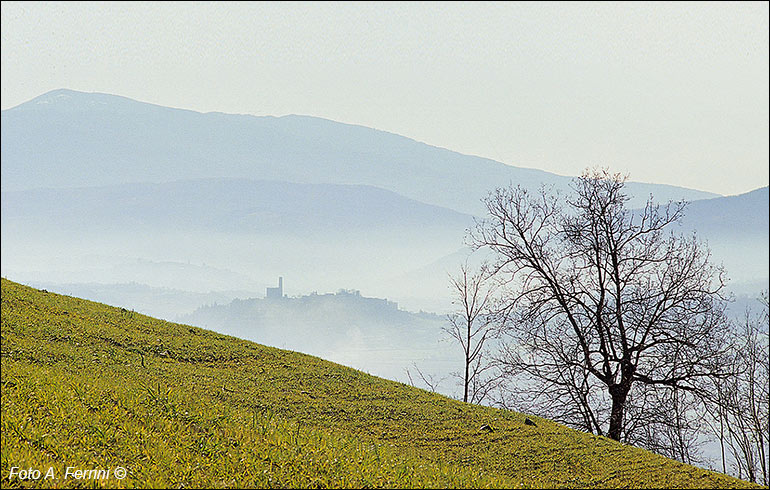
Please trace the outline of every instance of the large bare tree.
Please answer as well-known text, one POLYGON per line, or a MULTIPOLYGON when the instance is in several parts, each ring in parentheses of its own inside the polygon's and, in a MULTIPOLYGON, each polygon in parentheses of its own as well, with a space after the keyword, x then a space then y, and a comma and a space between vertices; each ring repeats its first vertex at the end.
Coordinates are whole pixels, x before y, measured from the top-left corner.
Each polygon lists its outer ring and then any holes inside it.
POLYGON ((684 214, 685 202, 657 206, 651 198, 644 209, 635 211, 626 208, 625 177, 601 169, 589 170, 573 181, 571 194, 565 197, 544 188, 534 194, 520 187, 498 188, 485 200, 489 216, 478 222, 470 237, 474 247, 491 249, 496 257, 493 272, 506 283, 507 345, 501 357, 508 373, 519 378, 517 389, 524 390, 538 412, 577 427, 618 440, 634 440, 643 428, 625 416, 631 412, 643 412, 651 400, 702 390, 705 380, 722 374, 722 339, 725 334, 723 271, 711 263, 709 249, 695 237, 666 233, 684 214))

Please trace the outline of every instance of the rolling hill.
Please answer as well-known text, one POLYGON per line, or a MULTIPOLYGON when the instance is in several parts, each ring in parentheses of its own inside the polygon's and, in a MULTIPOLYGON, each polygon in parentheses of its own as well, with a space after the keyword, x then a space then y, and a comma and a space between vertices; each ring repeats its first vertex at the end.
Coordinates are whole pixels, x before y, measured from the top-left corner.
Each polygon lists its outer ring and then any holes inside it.
MULTIPOLYGON (((181 179, 236 178, 285 181, 298 183, 355 184, 376 186, 425 203, 446 207, 468 214, 478 214, 484 211, 480 201, 490 190, 511 182, 534 188, 544 183, 565 188, 571 179, 539 170, 515 167, 491 160, 457 153, 383 131, 306 116, 263 117, 217 113, 203 113, 148 104, 115 95, 79 92, 61 89, 44 94, 28 102, 2 112, 2 191, 21 190, 37 187, 81 187, 143 182, 170 182, 181 179)), ((710 193, 666 185, 632 183, 628 187, 639 205, 652 193, 660 200, 679 199, 693 200, 717 196, 710 193)))
MULTIPOLYGON (((236 298, 244 298, 257 296, 256 292, 241 290, 227 290, 203 292, 187 291, 170 288, 154 287, 136 282, 129 282, 109 284, 91 283, 57 283, 49 281, 29 283, 34 287, 107 304, 116 305, 161 319, 172 321, 183 315, 189 314, 204 305, 228 304, 236 298)), ((264 286, 259 289, 264 290, 264 286)))
POLYGON ((370 376, 314 357, 268 347, 184 325, 165 322, 116 308, 30 288, 2 279, 0 382, 2 387, 2 487, 64 487, 95 483, 109 487, 450 487, 695 488, 751 488, 749 483, 680 463, 600 437, 571 430, 550 421, 530 416, 536 425, 524 425, 524 414, 462 403, 401 384, 370 376), (79 468, 127 469, 125 479, 108 478, 96 483, 61 479, 67 466, 79 468), (8 477, 11 467, 54 469, 60 480, 24 481, 8 477))

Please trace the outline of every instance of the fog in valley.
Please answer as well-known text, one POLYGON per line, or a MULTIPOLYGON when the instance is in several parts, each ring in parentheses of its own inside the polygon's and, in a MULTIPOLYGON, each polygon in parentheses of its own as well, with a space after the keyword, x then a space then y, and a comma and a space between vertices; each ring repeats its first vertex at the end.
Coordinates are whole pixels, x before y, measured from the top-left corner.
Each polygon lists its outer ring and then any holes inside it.
MULTIPOLYGON (((2 276, 41 288, 103 302, 169 320, 184 322, 273 346, 305 352, 392 379, 407 381, 406 370, 419 370, 439 380, 460 369, 461 350, 441 331, 453 306, 448 280, 470 256, 471 263, 481 263, 483 252, 472 253, 465 235, 484 214, 483 198, 497 186, 521 185, 533 190, 545 184, 560 192, 569 193, 569 178, 454 153, 389 133, 312 118, 269 118, 203 114, 164 108, 109 95, 58 90, 3 113, 2 276), (279 276, 285 280, 281 301, 265 299, 266 288, 275 287, 279 276), (188 151, 202 142, 196 135, 209 134, 200 152, 188 151), (216 140, 223 126, 230 132, 216 140)), ((631 182, 629 206, 640 208, 651 194, 661 203, 673 198, 693 201, 678 233, 696 232, 710 243, 716 260, 724 263, 741 306, 768 284, 768 188, 732 198, 682 188, 631 182)), ((438 387, 446 394, 457 395, 455 383, 447 379, 438 387)))

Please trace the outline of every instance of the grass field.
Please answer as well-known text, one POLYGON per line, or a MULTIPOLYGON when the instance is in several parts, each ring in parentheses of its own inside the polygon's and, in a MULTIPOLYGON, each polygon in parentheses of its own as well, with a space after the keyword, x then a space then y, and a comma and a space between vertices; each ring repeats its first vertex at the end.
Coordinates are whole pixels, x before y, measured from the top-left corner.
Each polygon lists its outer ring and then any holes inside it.
POLYGON ((654 488, 748 488, 756 486, 727 476, 685 465, 634 447, 570 429, 535 416, 536 427, 525 425, 523 414, 466 404, 306 355, 268 347, 188 326, 157 320, 122 309, 33 289, 2 279, 2 408, 1 455, 2 487, 345 487, 654 488), (99 478, 64 477, 75 470, 103 470, 99 478), (39 479, 19 479, 18 470, 39 469, 39 479), (127 469, 125 479, 114 476, 118 467, 127 469), (479 430, 486 423, 493 431, 479 430))

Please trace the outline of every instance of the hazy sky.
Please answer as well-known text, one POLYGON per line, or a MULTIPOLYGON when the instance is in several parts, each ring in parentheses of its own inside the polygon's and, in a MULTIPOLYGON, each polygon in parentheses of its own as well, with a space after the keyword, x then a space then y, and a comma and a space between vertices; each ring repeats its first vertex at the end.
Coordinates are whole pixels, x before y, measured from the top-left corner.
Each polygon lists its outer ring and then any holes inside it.
POLYGON ((10 108, 50 90, 60 88, 111 93, 163 105, 197 110, 264 115, 308 114, 390 131, 431 144, 520 166, 538 168, 565 175, 577 175, 587 166, 599 164, 630 173, 632 180, 674 184, 731 195, 768 185, 768 3, 557 3, 227 3, 20 3, 3 1, 2 6, 2 109, 10 108))

